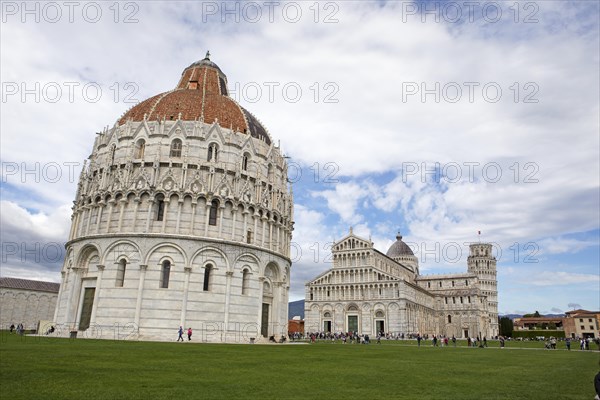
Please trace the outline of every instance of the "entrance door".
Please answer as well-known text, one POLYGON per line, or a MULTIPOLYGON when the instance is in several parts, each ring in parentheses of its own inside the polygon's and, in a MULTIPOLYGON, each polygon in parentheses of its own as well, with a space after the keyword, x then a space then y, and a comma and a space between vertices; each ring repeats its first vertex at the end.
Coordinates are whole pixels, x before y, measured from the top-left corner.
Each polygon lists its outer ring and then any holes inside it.
POLYGON ((91 314, 93 306, 93 302, 95 293, 95 288, 85 288, 84 293, 84 298, 80 318, 79 330, 83 331, 89 328, 90 324, 91 314))
POLYGON ((385 332, 385 325, 383 320, 377 320, 376 323, 376 328, 377 332, 376 333, 378 334, 382 332, 385 332))
POLYGON ((269 312, 269 304, 263 302, 262 307, 261 330, 261 335, 264 337, 268 337, 269 312))
POLYGON ((331 332, 331 321, 324 321, 324 332, 331 332))
POLYGON ((468 329, 464 329, 464 334, 463 338, 468 338, 469 336, 468 329))
POLYGON ((358 332, 358 316, 353 316, 351 315, 347 317, 348 319, 348 331, 351 332, 358 332))

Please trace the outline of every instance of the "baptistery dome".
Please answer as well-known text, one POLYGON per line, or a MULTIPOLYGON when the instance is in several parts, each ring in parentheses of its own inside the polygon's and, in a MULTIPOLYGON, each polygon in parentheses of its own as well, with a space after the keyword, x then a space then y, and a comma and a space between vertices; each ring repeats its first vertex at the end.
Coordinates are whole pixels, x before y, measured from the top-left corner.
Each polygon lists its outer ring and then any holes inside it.
POLYGON ((74 203, 71 229, 62 274, 62 282, 54 321, 63 333, 76 332, 87 336, 115 338, 113 327, 120 326, 120 335, 141 340, 170 340, 180 326, 192 327, 201 340, 217 342, 244 342, 287 332, 287 306, 291 263, 290 248, 293 226, 293 195, 287 177, 287 161, 261 123, 251 114, 228 96, 226 75, 206 54, 205 58, 185 68, 175 89, 152 97, 131 108, 111 126, 96 135, 92 152, 81 174, 74 203))
POLYGON ((217 121, 220 126, 239 132, 246 133, 270 145, 271 139, 262 124, 248 111, 229 96, 227 85, 227 77, 217 65, 209 59, 209 52, 205 58, 192 64, 184 70, 177 85, 173 90, 156 95, 143 101, 129 110, 117 122, 121 125, 129 121, 137 121, 158 119, 169 120, 181 119, 186 120, 198 120, 210 123, 217 121))

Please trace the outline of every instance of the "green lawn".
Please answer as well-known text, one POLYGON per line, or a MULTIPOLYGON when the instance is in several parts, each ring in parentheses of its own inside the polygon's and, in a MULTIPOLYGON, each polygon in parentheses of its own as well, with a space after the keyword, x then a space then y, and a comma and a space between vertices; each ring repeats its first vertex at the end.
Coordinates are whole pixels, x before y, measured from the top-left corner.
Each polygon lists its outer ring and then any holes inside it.
POLYGON ((546 350, 531 348, 516 348, 513 341, 502 351, 493 341, 487 349, 459 347, 434 348, 428 344, 419 348, 411 342, 385 342, 381 345, 346 345, 328 343, 285 345, 222 345, 191 343, 162 343, 43 338, 29 336, 21 337, 0 332, 0 394, 3 399, 153 399, 162 398, 197 399, 223 398, 232 399, 427 399, 590 399, 594 398, 593 377, 599 370, 600 353, 593 351, 546 350))

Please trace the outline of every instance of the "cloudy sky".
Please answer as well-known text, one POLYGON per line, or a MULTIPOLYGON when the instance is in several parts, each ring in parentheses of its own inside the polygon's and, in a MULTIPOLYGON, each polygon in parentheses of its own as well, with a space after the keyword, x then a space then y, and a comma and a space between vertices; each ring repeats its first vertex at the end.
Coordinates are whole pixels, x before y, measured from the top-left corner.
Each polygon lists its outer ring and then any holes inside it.
POLYGON ((352 227, 357 234, 372 239, 377 249, 385 253, 399 231, 415 251, 424 274, 465 272, 469 242, 492 241, 498 260, 499 312, 506 313, 530 311, 561 312, 574 308, 600 309, 599 2, 519 2, 387 2, 383 1, 303 2, 152 2, 2 3, 1 47, 1 192, 2 276, 58 281, 78 174, 92 147, 95 133, 112 124, 134 103, 174 87, 183 69, 210 50, 212 59, 227 74, 232 95, 262 121, 290 159, 295 198, 295 222, 291 300, 303 299, 305 282, 329 268, 329 247, 352 227))

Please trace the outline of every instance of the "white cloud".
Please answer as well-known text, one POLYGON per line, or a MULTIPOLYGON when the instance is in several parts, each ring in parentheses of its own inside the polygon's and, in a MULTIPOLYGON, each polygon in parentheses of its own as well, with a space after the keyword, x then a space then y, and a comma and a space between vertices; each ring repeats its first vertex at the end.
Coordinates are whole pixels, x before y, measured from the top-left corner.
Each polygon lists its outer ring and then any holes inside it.
POLYGON ((596 289, 600 283, 600 276, 597 275, 573 273, 561 271, 544 271, 540 274, 537 274, 535 279, 526 281, 529 284, 536 286, 553 286, 576 285, 586 284, 591 285, 595 285, 596 289))
POLYGON ((327 190, 313 193, 313 197, 321 197, 325 199, 329 209, 337 213, 344 222, 351 224, 356 224, 362 221, 363 217, 357 214, 356 210, 361 198, 365 197, 369 192, 363 187, 354 183, 338 183, 333 190, 327 190))

